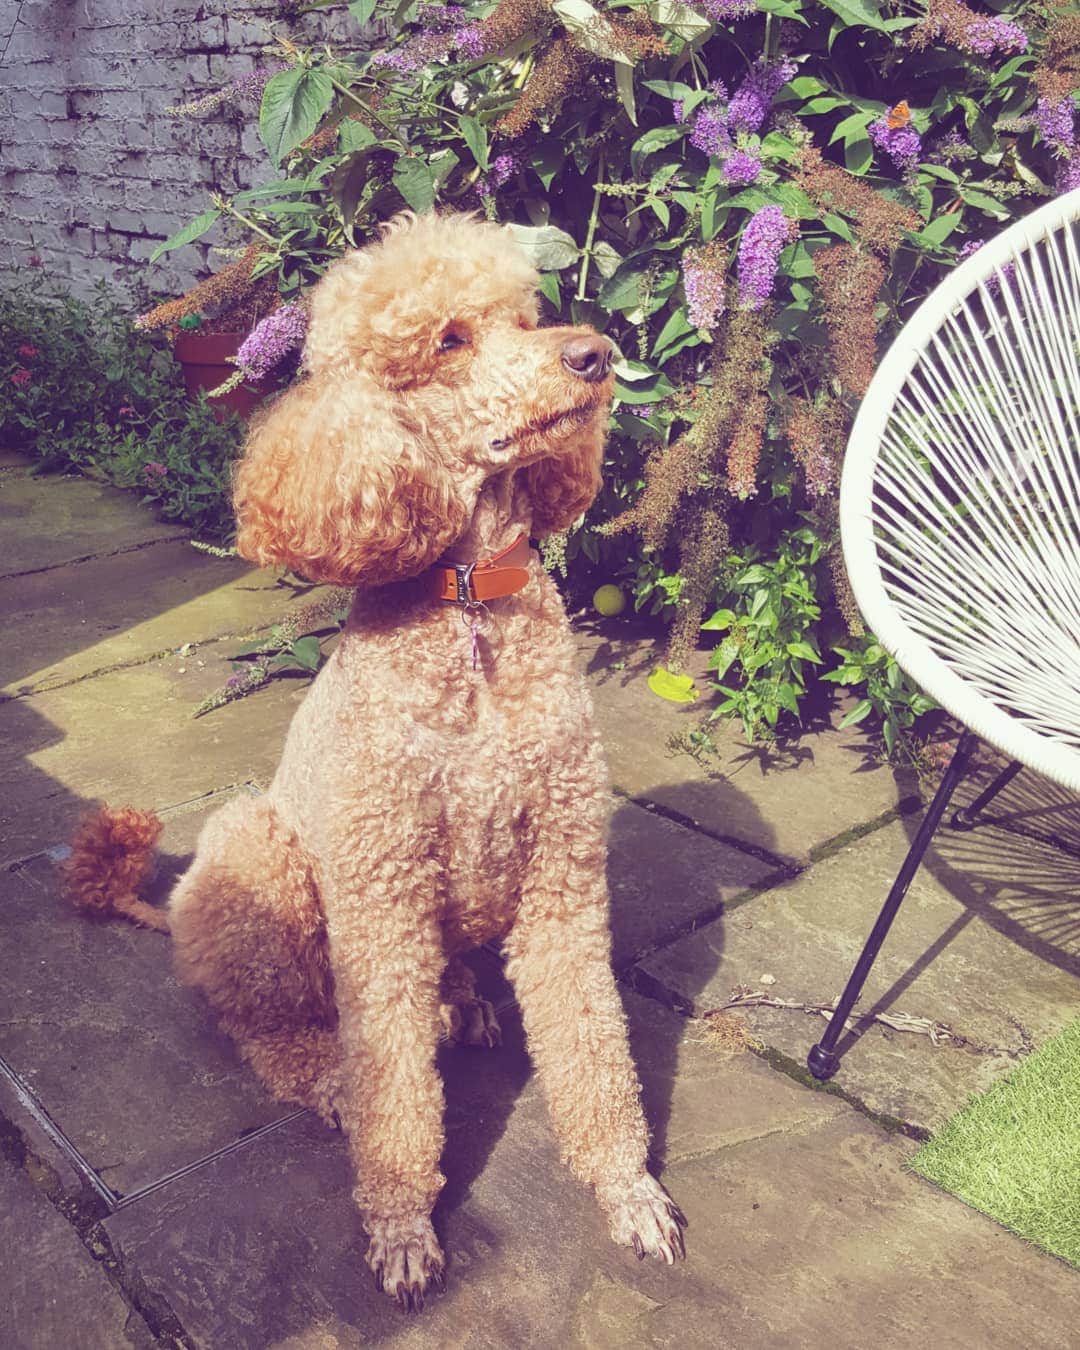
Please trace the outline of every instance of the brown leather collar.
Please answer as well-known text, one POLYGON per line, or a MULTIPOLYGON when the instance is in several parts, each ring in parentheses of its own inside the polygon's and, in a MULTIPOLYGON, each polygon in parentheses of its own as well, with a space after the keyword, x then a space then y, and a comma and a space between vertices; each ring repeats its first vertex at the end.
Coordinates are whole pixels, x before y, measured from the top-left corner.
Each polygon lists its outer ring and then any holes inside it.
POLYGON ((523 533, 516 541, 498 553, 470 564, 445 561, 436 564, 424 574, 424 580, 435 599, 464 606, 472 605, 519 592, 528 582, 529 547, 527 534, 523 533))

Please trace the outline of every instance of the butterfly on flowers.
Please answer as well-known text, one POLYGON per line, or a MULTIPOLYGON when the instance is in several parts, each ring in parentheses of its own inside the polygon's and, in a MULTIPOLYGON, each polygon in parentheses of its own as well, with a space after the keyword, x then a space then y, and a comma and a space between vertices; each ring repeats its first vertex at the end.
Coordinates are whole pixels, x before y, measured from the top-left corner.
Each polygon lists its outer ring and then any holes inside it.
POLYGON ((898 129, 906 127, 911 122, 911 111, 907 100, 901 100, 886 114, 886 122, 889 129, 898 129))

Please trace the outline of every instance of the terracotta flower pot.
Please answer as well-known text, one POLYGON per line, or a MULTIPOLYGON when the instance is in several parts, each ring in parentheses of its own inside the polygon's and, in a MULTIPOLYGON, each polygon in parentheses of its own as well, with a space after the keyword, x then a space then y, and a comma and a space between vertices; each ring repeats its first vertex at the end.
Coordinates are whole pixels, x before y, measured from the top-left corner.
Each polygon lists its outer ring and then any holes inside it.
MULTIPOLYGON (((196 330, 179 332, 174 344, 174 356, 181 365, 188 394, 194 399, 201 391, 212 391, 234 375, 236 368, 228 359, 236 354, 247 335, 239 332, 205 333, 196 330)), ((276 387, 272 380, 264 380, 256 382, 246 382, 230 392, 208 401, 221 420, 228 411, 234 411, 242 417, 248 417, 262 399, 276 387)))

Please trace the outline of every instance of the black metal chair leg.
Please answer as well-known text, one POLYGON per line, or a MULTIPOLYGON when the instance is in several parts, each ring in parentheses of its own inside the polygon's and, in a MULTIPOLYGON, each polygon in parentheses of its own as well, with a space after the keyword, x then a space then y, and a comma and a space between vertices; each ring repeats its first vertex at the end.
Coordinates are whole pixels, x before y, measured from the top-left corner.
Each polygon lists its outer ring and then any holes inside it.
POLYGON ((966 807, 959 808, 951 818, 950 827, 956 830, 965 831, 973 829, 978 823, 978 817, 1000 792, 1013 780, 1023 767, 1021 761, 1012 761, 977 798, 966 807))
POLYGON ((822 1038, 809 1052, 807 1063, 812 1076, 821 1080, 829 1079, 836 1071, 840 1059, 835 1047, 914 876, 954 792, 966 769, 977 742, 975 735, 965 730, 916 835, 822 1038))

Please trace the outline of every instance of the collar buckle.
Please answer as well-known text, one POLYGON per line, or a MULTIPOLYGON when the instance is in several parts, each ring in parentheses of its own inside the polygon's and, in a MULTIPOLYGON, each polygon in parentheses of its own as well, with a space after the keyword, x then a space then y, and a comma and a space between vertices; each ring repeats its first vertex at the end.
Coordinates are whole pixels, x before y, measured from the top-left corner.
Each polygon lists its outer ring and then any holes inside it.
POLYGON ((457 590, 455 602, 463 606, 469 606, 476 600, 472 592, 472 574, 478 562, 474 562, 466 564, 452 564, 455 576, 457 590))

